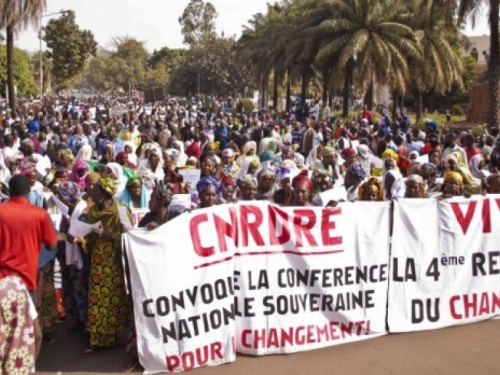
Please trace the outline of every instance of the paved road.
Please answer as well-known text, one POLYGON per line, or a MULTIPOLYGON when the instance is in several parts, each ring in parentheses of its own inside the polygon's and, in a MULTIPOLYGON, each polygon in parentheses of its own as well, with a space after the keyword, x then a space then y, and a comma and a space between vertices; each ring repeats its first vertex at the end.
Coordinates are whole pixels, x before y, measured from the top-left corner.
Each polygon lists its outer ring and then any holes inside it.
MULTIPOLYGON (((500 319, 476 324, 440 330, 387 336, 371 340, 286 356, 254 357, 239 356, 235 363, 217 367, 199 369, 191 373, 198 375, 248 375, 341 374, 368 374, 372 375, 385 374, 403 374, 407 375, 418 374, 451 374, 456 375, 465 374, 500 375, 500 366, 498 352, 500 345, 500 319)), ((56 343, 43 346, 37 368, 40 375, 61 373, 82 374, 119 374, 123 363, 124 347, 119 347, 106 352, 96 353, 94 357, 84 360, 77 359, 78 351, 84 347, 84 340, 70 336, 64 332, 65 327, 60 325, 56 333, 56 343)))

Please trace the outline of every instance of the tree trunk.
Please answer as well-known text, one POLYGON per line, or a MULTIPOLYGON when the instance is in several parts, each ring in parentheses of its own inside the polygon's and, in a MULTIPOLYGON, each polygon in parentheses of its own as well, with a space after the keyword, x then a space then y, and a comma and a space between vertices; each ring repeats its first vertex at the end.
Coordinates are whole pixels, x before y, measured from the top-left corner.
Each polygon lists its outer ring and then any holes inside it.
POLYGON ((344 118, 348 117, 349 111, 349 102, 350 86, 352 82, 353 73, 354 67, 354 60, 350 59, 347 64, 346 67, 345 75, 344 79, 343 96, 343 108, 342 117, 344 118))
POLYGON ((395 120, 396 116, 396 110, 398 107, 398 102, 399 96, 397 92, 395 90, 393 93, 393 102, 392 115, 392 119, 395 120))
POLYGON ((303 67, 302 74, 302 83, 301 94, 302 102, 304 103, 306 102, 308 85, 308 80, 309 82, 308 75, 308 71, 306 63, 305 62, 303 67))
POLYGON ((16 109, 15 85, 14 72, 14 64, 13 60, 14 54, 14 32, 12 27, 6 27, 6 43, 7 65, 7 82, 8 88, 9 106, 12 111, 12 116, 13 118, 17 117, 15 113, 16 109))
POLYGON ((373 82, 369 87, 364 99, 364 105, 366 105, 370 111, 372 110, 373 106, 374 88, 373 82))
POLYGON ((291 71, 289 68, 287 71, 287 83, 286 102, 286 109, 287 113, 289 113, 291 108, 291 71))
POLYGON ((278 110, 278 99, 279 101, 278 92, 278 88, 279 84, 278 73, 276 69, 274 71, 273 90, 273 109, 276 113, 278 110))
POLYGON ((500 0, 491 0, 490 3, 489 22, 490 26, 490 57, 488 66, 489 90, 489 100, 488 123, 490 130, 494 130, 496 135, 499 130, 500 120, 499 112, 500 108, 499 86, 500 80, 500 43, 499 22, 500 0))
POLYGON ((326 105, 328 101, 329 81, 329 74, 328 70, 325 70, 323 73, 323 80, 322 99, 322 106, 324 106, 326 105))
POLYGON ((416 111, 416 122, 418 123, 421 119, 423 111, 423 98, 422 93, 418 90, 417 89, 416 98, 417 102, 416 111))

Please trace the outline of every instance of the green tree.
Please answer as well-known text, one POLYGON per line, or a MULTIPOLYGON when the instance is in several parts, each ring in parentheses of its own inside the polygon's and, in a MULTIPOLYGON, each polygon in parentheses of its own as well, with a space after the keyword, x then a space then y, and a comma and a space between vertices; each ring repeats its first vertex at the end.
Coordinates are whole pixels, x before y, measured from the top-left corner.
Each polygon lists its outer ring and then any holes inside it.
POLYGON ((182 27, 182 33, 184 37, 184 43, 185 43, 192 47, 197 46, 212 38, 216 35, 215 26, 215 20, 218 15, 214 6, 209 2, 205 2, 202 0, 191 0, 179 20, 182 27))
MULTIPOLYGON (((42 55, 42 64, 43 86, 43 90, 44 92, 51 87, 53 81, 52 68, 52 59, 48 57, 48 53, 46 50, 42 55)), ((31 58, 31 64, 34 72, 40 72, 40 58, 38 54, 33 54, 31 58)), ((37 78, 39 79, 39 75, 37 78)))
POLYGON ((415 0, 406 3, 405 9, 401 14, 401 20, 412 27, 415 32, 420 52, 420 56, 409 60, 410 66, 409 84, 417 102, 417 122, 420 118, 422 113, 422 94, 432 91, 438 95, 442 95, 449 91, 455 84, 459 90, 463 85, 462 76, 463 70, 458 43, 456 28, 450 28, 446 21, 446 15, 443 10, 435 5, 435 0, 415 0))
POLYGON ((117 69, 115 82, 125 89, 128 89, 129 86, 136 87, 140 89, 144 88, 144 84, 146 79, 146 75, 149 58, 149 54, 145 47, 145 42, 126 36, 122 37, 114 38, 114 43, 116 50, 111 56, 113 62, 113 66, 117 69))
POLYGON ((70 87, 73 83, 75 79, 82 71, 89 57, 95 55, 97 50, 97 44, 91 31, 87 30, 81 30, 75 21, 75 13, 72 11, 66 11, 60 18, 56 19, 50 20, 44 30, 45 31, 43 39, 47 44, 49 56, 53 61, 52 70, 56 85, 56 91, 70 87))
POLYGON ((208 94, 219 95, 217 94, 226 95, 243 94, 245 89, 252 90, 255 86, 253 79, 253 75, 246 62, 238 53, 235 47, 236 43, 234 39, 229 38, 215 38, 211 42, 188 51, 185 61, 173 70, 170 78, 169 87, 169 91, 175 95, 190 95, 198 92, 208 94))
POLYGON ((321 41, 321 46, 316 57, 317 64, 323 64, 329 61, 335 61, 337 68, 344 71, 344 94, 343 117, 347 116, 348 112, 349 86, 354 83, 362 93, 366 92, 375 82, 389 85, 392 89, 404 94, 407 88, 407 78, 410 73, 408 59, 413 58, 418 58, 420 54, 414 33, 411 27, 399 21, 398 17, 401 10, 400 2, 396 0, 321 0, 317 7, 310 11, 313 17, 320 20, 320 24, 309 29, 308 34, 321 41))
POLYGON ((115 64, 115 60, 108 56, 97 56, 89 60, 84 73, 84 78, 85 82, 97 91, 113 91, 120 87, 116 80, 117 76, 120 72, 119 67, 115 64))
POLYGON ((0 28, 6 28, 6 44, 7 76, 9 103, 10 108, 15 112, 16 103, 15 92, 14 88, 16 84, 14 70, 14 35, 21 30, 26 28, 30 24, 37 25, 43 12, 46 7, 46 0, 0 0, 0 28))
POLYGON ((159 50, 154 50, 149 60, 149 66, 155 69, 157 65, 161 63, 165 65, 168 72, 170 72, 176 68, 184 59, 186 57, 187 51, 186 49, 171 49, 167 47, 164 47, 159 50))
MULTIPOLYGON (((13 58, 14 62, 14 78, 16 83, 18 95, 36 95, 37 91, 37 85, 28 54, 24 51, 14 47, 14 54, 13 58)), ((7 69, 6 46, 2 45, 0 48, 0 87, 3 91, 7 84, 7 69)))

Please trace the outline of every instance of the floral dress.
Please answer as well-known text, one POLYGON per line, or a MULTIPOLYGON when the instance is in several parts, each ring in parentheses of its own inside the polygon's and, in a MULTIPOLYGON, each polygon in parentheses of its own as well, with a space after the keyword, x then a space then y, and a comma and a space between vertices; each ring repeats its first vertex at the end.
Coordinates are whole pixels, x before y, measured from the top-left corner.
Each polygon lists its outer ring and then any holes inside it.
POLYGON ((131 305, 125 287, 123 266, 120 258, 121 250, 121 227, 118 210, 118 203, 115 200, 109 208, 102 210, 95 205, 89 209, 87 221, 90 225, 101 221, 102 228, 114 237, 110 240, 100 237, 95 233, 88 234, 85 247, 90 257, 90 266, 89 283, 87 329, 90 335, 90 346, 113 346, 116 341, 116 335, 128 327, 131 311, 131 305))
POLYGON ((33 322, 36 318, 36 310, 32 302, 28 291, 19 278, 11 276, 0 280, 0 374, 16 375, 35 374, 35 338, 33 322))

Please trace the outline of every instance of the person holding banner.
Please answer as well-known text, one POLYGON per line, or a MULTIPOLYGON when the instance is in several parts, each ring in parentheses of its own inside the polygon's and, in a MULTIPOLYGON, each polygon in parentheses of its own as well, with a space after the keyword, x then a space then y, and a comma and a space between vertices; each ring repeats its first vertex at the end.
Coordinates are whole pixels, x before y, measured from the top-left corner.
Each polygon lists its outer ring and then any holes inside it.
POLYGON ((378 178, 374 177, 371 177, 359 187, 358 192, 360 201, 384 201, 384 194, 383 187, 378 178))
POLYGON ((199 200, 199 204, 198 208, 208 208, 216 205, 216 195, 218 190, 220 186, 220 182, 216 178, 208 176, 201 179, 197 184, 196 188, 198 192, 199 200))
POLYGON ((87 321, 88 293, 89 259, 88 254, 82 252, 82 239, 73 237, 68 233, 71 226, 71 222, 75 220, 82 221, 86 220, 87 203, 81 197, 81 190, 79 186, 76 182, 63 182, 58 187, 60 200, 69 208, 68 212, 70 216, 70 220, 63 220, 61 224, 61 233, 66 233, 67 239, 63 244, 63 251, 60 252, 60 258, 62 269, 62 280, 64 300, 64 307, 66 315, 66 320, 72 322, 73 326, 71 332, 83 331, 87 321))
POLYGON ((409 176, 405 183, 406 183, 405 198, 429 198, 425 191, 424 180, 422 177, 416 174, 412 174, 414 175, 409 176))
POLYGON ((80 359, 88 358, 99 348, 112 346, 116 345, 116 335, 128 327, 130 314, 130 303, 125 288, 121 258, 121 242, 122 226, 119 215, 118 203, 113 197, 116 193, 115 181, 109 177, 101 177, 98 183, 94 185, 90 194, 94 204, 88 211, 87 224, 101 223, 101 229, 89 234, 86 238, 86 243, 85 247, 90 256, 90 267, 87 328, 90 336, 89 347, 80 352, 80 359))
POLYGON ((309 179, 307 170, 303 170, 292 180, 293 196, 293 202, 292 206, 311 206, 310 200, 313 187, 313 182, 309 179))
POLYGON ((444 180, 442 188, 442 193, 441 198, 444 199, 450 198, 456 196, 462 196, 464 191, 464 184, 462 175, 458 172, 450 171, 445 174, 444 180))
POLYGON ((486 179, 486 189, 489 194, 500 194, 500 174, 498 171, 494 171, 496 172, 492 174, 486 179))
POLYGON ((130 208, 131 210, 135 208, 148 208, 147 192, 142 180, 138 177, 135 176, 128 179, 123 195, 120 202, 130 208))

